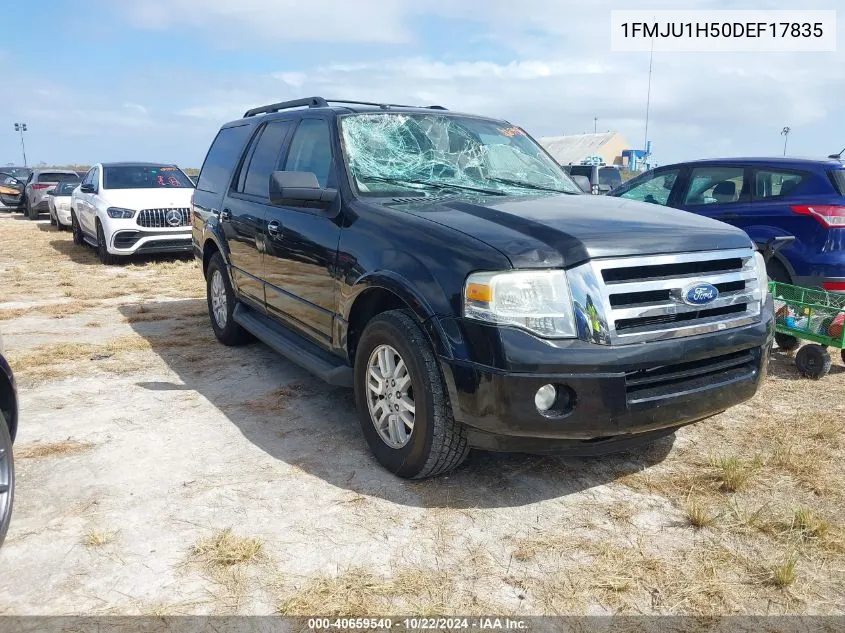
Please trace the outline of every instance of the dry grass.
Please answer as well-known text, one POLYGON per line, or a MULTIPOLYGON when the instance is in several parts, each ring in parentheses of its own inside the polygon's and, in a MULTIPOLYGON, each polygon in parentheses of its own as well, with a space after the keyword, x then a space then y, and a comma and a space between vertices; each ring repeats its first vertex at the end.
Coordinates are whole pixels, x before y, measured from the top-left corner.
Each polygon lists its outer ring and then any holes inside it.
POLYGON ((15 458, 20 460, 27 459, 43 459, 53 457, 61 457, 73 455, 87 451, 94 447, 94 444, 86 442, 81 442, 73 440, 65 440, 67 441, 49 443, 24 445, 15 447, 15 458))
POLYGON ((200 539, 190 552, 193 557, 209 568, 224 568, 242 564, 246 564, 257 561, 262 555, 263 543, 260 539, 235 536, 231 527, 217 532, 209 537, 200 539))
POLYGON ((703 505, 699 502, 691 501, 685 507, 686 519, 691 526, 700 529, 710 527, 716 524, 716 517, 703 505))
POLYGON ((424 617, 461 614, 474 615, 493 612, 491 604, 480 597, 480 592, 475 591, 471 580, 462 577, 457 569, 443 570, 431 569, 420 566, 402 566, 387 576, 381 576, 363 567, 347 569, 335 575, 310 578, 294 590, 288 589, 283 591, 284 597, 279 601, 278 610, 281 615, 296 616, 314 615, 318 613, 322 616, 364 616, 376 613, 385 615, 407 613, 424 617))
POLYGON ((261 414, 272 414, 277 413, 287 407, 292 399, 308 396, 311 391, 306 385, 297 383, 282 386, 268 393, 261 397, 244 404, 245 408, 254 413, 261 414))
POLYGON ((796 579, 796 571, 797 559, 793 557, 789 559, 782 564, 775 566, 771 569, 768 581, 771 585, 780 588, 784 588, 793 584, 796 579))
POLYGON ((111 543, 115 540, 117 532, 107 532, 103 531, 89 530, 83 535, 82 542, 85 547, 92 549, 102 547, 111 543))
POLYGON ((150 342, 139 336, 131 335, 116 338, 104 344, 76 343, 52 343, 39 345, 24 351, 11 354, 10 363, 15 367, 15 371, 24 374, 30 371, 48 366, 67 363, 77 363, 88 360, 103 358, 123 353, 150 348, 150 342))

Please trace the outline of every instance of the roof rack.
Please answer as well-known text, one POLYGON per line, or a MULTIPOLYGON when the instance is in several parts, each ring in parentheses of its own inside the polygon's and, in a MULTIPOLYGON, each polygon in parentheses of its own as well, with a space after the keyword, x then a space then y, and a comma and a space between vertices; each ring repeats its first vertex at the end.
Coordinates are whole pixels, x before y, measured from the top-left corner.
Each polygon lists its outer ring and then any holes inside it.
POLYGON ((447 108, 438 105, 424 106, 414 106, 398 104, 336 99, 326 99, 322 97, 316 96, 312 97, 276 103, 251 109, 244 114, 244 118, 251 117, 260 114, 265 114, 298 107, 319 108, 328 107, 330 103, 375 106, 386 110, 392 107, 410 108, 415 107, 439 110, 447 110, 447 108))

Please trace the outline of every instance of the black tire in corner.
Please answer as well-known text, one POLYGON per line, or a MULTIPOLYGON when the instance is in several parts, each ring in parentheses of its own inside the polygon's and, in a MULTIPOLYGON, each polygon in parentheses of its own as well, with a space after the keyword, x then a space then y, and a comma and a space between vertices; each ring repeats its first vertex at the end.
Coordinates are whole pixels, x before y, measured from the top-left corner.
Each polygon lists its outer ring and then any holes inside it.
POLYGON ((767 270, 767 274, 770 280, 781 283, 791 284, 792 282, 791 276, 785 266, 779 261, 775 259, 771 259, 766 265, 767 270))
POLYGON ((74 244, 79 245, 85 244, 81 228, 76 215, 75 212, 71 212, 71 230, 74 244))
POLYGON ((25 216, 30 220, 37 220, 37 215, 31 205, 30 199, 26 198, 25 201, 25 216))
POLYGON ((826 348, 817 344, 809 344, 802 347, 796 355, 795 362, 797 367, 803 376, 813 379, 819 379, 827 375, 831 367, 832 362, 829 354, 826 348))
POLYGON ((103 265, 113 265, 118 263, 118 257, 108 252, 106 241, 102 227, 99 221, 97 221, 96 230, 97 228, 97 255, 103 265))
POLYGON ((3 543, 10 523, 14 499, 14 462, 12 448, 12 442, 3 412, 0 409, 0 547, 3 543))
POLYGON ((800 340, 790 335, 777 332, 775 334, 775 340, 779 349, 782 351, 787 352, 794 350, 800 346, 800 340))
POLYGON ((469 449, 465 427, 454 419, 445 383, 437 360, 426 335, 412 314, 406 310, 393 310, 376 315, 366 326, 357 345, 354 370, 355 399, 362 431, 373 453, 382 466, 399 477, 411 479, 421 479, 446 473, 459 466, 467 457, 469 449), (381 345, 388 345, 395 349, 407 367, 413 389, 415 410, 413 428, 406 444, 400 448, 393 448, 383 440, 372 419, 368 404, 369 361, 373 352, 381 345))
POLYGON ((246 344, 254 339, 251 334, 234 321, 233 315, 237 300, 227 272, 225 263, 220 253, 216 252, 212 257, 206 270, 206 281, 208 310, 212 328, 217 339, 226 346, 236 346, 246 344), (215 314, 214 296, 221 298, 221 290, 226 314, 215 314))

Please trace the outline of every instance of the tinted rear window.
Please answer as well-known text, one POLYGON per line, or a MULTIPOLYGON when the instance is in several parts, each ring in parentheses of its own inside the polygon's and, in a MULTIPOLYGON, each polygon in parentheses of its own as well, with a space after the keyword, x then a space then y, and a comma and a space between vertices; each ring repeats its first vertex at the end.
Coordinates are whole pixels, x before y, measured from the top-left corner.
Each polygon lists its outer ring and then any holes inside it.
POLYGON ((65 182, 58 184, 55 188, 55 195, 62 196, 70 196, 72 192, 79 184, 79 182, 65 182))
POLYGON ((834 169, 829 172, 832 181, 835 187, 839 194, 845 196, 845 169, 834 169))
POLYGON ((211 146, 200 173, 196 189, 213 193, 221 193, 228 188, 231 175, 240 157, 242 150, 252 127, 248 125, 239 126, 221 129, 211 146))
POLYGON ((43 173, 38 174, 36 181, 40 183, 54 183, 72 181, 78 181, 79 177, 74 173, 61 173, 43 172, 43 173))
POLYGON ((622 179, 619 170, 611 167, 607 168, 603 168, 599 169, 599 182, 603 185, 609 185, 612 189, 622 183, 622 179))
POLYGON ((588 178, 592 178, 593 166, 581 166, 573 165, 570 169, 570 175, 578 175, 585 176, 588 178))

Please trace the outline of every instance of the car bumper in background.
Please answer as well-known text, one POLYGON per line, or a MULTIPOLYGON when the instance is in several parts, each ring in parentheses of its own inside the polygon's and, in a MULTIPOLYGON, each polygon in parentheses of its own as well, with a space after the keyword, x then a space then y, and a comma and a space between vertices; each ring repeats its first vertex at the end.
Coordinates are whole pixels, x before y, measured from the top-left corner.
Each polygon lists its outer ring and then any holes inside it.
MULTIPOLYGON (((845 292, 845 277, 827 276, 799 276, 794 278, 792 283, 797 286, 808 288, 818 288, 830 291, 839 292, 845 292)), ((845 272, 845 270, 839 270, 838 273, 845 272)))
POLYGON ((512 372, 475 363, 440 358, 456 419, 468 426, 470 444, 481 449, 538 453, 561 452, 596 454, 621 450, 672 432, 676 428, 709 417, 754 396, 765 374, 774 329, 771 298, 759 323, 702 336, 619 347, 594 345, 580 341, 567 341, 559 352, 559 362, 548 363, 549 345, 539 339, 536 353, 524 347, 519 352, 521 366, 530 366, 532 353, 537 362, 531 371, 512 372), (538 388, 549 383, 556 386, 560 398, 553 415, 541 415, 534 403, 538 388))

